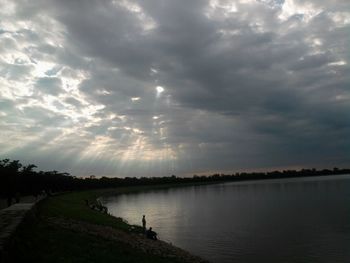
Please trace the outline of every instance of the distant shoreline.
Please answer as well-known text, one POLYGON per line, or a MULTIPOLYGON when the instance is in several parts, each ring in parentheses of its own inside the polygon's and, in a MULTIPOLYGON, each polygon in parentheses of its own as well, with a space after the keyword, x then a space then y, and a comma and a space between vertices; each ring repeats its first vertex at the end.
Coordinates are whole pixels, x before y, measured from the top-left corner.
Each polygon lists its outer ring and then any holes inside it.
POLYGON ((285 176, 281 175, 281 176, 262 177, 250 178, 236 178, 223 180, 226 178, 216 180, 204 181, 182 182, 178 182, 159 184, 153 184, 135 185, 116 187, 108 189, 102 189, 100 190, 106 193, 102 196, 117 194, 131 193, 149 190, 165 189, 169 188, 186 187, 216 184, 225 183, 246 182, 263 181, 267 181, 271 180, 280 179, 284 180, 285 179, 306 178, 325 177, 329 177, 343 175, 350 175, 350 169, 348 172, 333 174, 334 173, 326 174, 305 175, 285 176), (118 190, 120 192, 114 192, 118 190))
POLYGON ((238 172, 230 174, 225 174, 219 173, 208 175, 197 175, 195 174, 191 177, 179 177, 175 175, 159 177, 126 177, 122 178, 116 177, 104 177, 98 178, 92 175, 83 178, 70 175, 69 173, 53 171, 35 171, 36 165, 23 166, 19 160, 13 160, 5 159, 0 161, 0 173, 2 173, 0 188, 0 197, 5 198, 14 198, 19 195, 25 196, 30 195, 37 195, 43 192, 48 193, 102 189, 107 189, 123 187, 144 186, 165 185, 176 185, 203 184, 223 182, 232 182, 252 180, 262 180, 282 178, 287 178, 317 176, 324 176, 344 174, 350 174, 350 169, 335 168, 318 170, 313 168, 311 169, 272 171, 268 172, 238 172))

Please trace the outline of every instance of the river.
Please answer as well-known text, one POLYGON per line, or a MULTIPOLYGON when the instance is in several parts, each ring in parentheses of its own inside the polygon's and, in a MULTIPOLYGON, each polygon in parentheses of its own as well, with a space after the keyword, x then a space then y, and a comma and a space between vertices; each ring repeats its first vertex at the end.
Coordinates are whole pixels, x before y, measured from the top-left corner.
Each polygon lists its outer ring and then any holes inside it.
POLYGON ((160 238, 214 263, 226 263, 230 262, 249 263, 265 262, 274 263, 300 262, 339 263, 350 262, 350 175, 338 175, 336 176, 265 180, 217 184, 197 186, 172 188, 164 190, 158 190, 107 197, 103 201, 113 215, 124 218, 131 224, 141 225, 142 214, 146 215, 147 227, 151 226, 158 233, 160 238))

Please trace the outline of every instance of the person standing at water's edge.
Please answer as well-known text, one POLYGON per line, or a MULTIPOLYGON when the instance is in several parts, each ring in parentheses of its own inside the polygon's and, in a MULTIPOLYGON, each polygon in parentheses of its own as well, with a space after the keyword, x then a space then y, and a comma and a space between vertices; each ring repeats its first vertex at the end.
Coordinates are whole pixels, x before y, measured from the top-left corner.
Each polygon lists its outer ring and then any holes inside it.
POLYGON ((143 215, 142 220, 142 224, 143 230, 145 233, 146 229, 146 222, 145 215, 143 215))

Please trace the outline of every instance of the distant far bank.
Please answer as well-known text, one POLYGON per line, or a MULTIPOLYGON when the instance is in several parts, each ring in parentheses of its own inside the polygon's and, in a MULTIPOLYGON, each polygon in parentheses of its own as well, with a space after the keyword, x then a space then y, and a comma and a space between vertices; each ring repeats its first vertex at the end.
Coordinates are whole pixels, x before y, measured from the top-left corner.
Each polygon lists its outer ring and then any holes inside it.
POLYGON ((31 195, 36 196, 44 191, 49 194, 53 192, 84 190, 92 189, 113 188, 123 186, 158 185, 166 184, 179 185, 204 183, 227 182, 273 179, 318 176, 327 176, 345 174, 350 174, 350 169, 343 169, 339 168, 316 170, 318 169, 285 170, 281 171, 261 172, 244 172, 229 174, 195 175, 191 177, 178 177, 175 175, 160 177, 140 177, 142 178, 130 177, 120 178, 116 177, 112 178, 106 177, 97 178, 93 175, 86 178, 79 178, 66 173, 55 171, 35 171, 36 165, 32 164, 24 166, 17 160, 4 159, 0 161, 0 197, 6 198, 8 203, 12 203, 21 196, 31 195))

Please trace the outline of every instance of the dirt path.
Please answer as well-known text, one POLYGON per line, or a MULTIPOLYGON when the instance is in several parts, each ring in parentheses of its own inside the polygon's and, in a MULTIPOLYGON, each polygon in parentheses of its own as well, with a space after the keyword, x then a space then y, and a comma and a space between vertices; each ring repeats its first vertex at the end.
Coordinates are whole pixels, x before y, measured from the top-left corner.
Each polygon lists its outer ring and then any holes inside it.
POLYGON ((46 220, 51 224, 67 229, 79 232, 97 236, 102 237, 109 240, 112 240, 124 243, 134 248, 150 254, 163 256, 164 257, 175 258, 182 262, 189 263, 209 263, 206 261, 170 244, 160 240, 155 241, 148 239, 142 234, 129 233, 106 226, 97 225, 79 221, 65 219, 63 218, 51 217, 46 220))
MULTIPOLYGON (((33 196, 24 196, 20 198, 20 203, 31 203, 36 202, 38 198, 36 198, 33 196)), ((8 207, 7 203, 7 199, 3 198, 0 198, 0 209, 4 209, 8 207)), ((15 201, 13 200, 12 200, 13 202, 15 201)))
POLYGON ((9 240, 17 228, 24 218, 27 213, 31 210, 34 205, 34 203, 17 203, 5 209, 0 210, 0 263, 4 256, 4 254, 5 248, 9 240))

